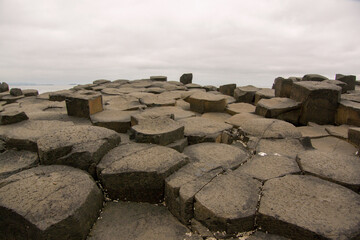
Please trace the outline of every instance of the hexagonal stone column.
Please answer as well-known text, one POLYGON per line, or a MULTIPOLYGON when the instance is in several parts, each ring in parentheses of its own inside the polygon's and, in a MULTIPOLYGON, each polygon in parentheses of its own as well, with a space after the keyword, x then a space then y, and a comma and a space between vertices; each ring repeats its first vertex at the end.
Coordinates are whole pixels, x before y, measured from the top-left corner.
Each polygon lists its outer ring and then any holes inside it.
POLYGON ((257 222, 261 229, 270 233, 278 234, 293 239, 356 239, 360 237, 360 195, 344 187, 312 176, 289 175, 281 178, 272 179, 266 182, 263 187, 263 195, 260 201, 259 214, 257 222))
POLYGON ((338 107, 335 120, 337 124, 346 124, 351 125, 360 126, 360 103, 346 100, 341 100, 341 101, 338 107))
POLYGON ((20 109, 18 110, 12 110, 4 111, 0 113, 0 125, 4 125, 16 123, 29 119, 25 112, 24 111, 20 111, 20 109))
POLYGON ((89 231, 96 219, 102 206, 103 195, 92 178, 86 172, 66 166, 41 166, 18 173, 0 181, 0 239, 7 239, 85 239, 89 231))
POLYGON ((341 92, 341 88, 332 84, 322 82, 306 81, 294 83, 292 89, 290 98, 298 102, 302 102, 302 108, 301 115, 299 121, 301 124, 305 125, 309 122, 314 122, 320 124, 334 124, 336 112, 340 98, 341 92))
POLYGON ((180 78, 180 82, 184 84, 188 84, 192 83, 193 74, 191 73, 184 73, 180 78))
POLYGON ((355 90, 356 80, 356 76, 354 75, 348 75, 336 74, 336 75, 335 79, 343 82, 347 84, 347 86, 346 91, 353 90, 355 90))
POLYGON ((147 144, 131 144, 120 146, 114 149, 104 156, 97 168, 98 176, 111 198, 132 201, 157 203, 162 201, 164 196, 164 179, 189 162, 185 155, 180 153, 175 150, 165 147, 147 144))
POLYGON ((238 103, 239 102, 252 103, 254 102, 255 94, 256 92, 260 90, 260 89, 250 85, 246 86, 238 87, 234 90, 234 97, 238 103))
POLYGON ((227 103, 226 99, 224 96, 203 92, 197 92, 186 99, 186 101, 190 103, 190 107, 191 111, 200 112, 198 113, 211 112, 222 112, 225 110, 227 103))
POLYGON ((137 112, 136 111, 132 111, 110 110, 106 110, 101 112, 91 115, 91 122, 94 124, 92 125, 108 128, 120 133, 126 133, 131 127, 131 115, 137 112))
POLYGON ((236 84, 227 84, 225 85, 221 85, 219 88, 219 92, 225 95, 233 96, 234 95, 234 91, 236 88, 236 84))
POLYGON ((94 114, 103 110, 102 100, 102 96, 100 93, 93 91, 79 91, 66 97, 66 106, 68 115, 71 116, 81 117, 88 118, 90 117, 90 115, 94 114))
POLYGON ((100 127, 90 126, 74 126, 63 129, 54 132, 40 137, 37 142, 39 155, 41 163, 49 165, 56 164, 68 165, 85 170, 92 174, 95 174, 95 167, 103 156, 111 149, 118 145, 121 140, 119 135, 115 131, 100 127))
POLYGON ((260 182, 246 175, 239 175, 232 173, 218 176, 198 192, 195 196, 195 203, 194 208, 195 218, 206 225, 210 230, 217 231, 224 231, 231 233, 249 231, 254 229, 256 209, 259 197, 261 184, 260 182))
POLYGON ((16 173, 27 169, 33 167, 37 165, 39 159, 37 153, 26 151, 21 151, 9 150, 0 154, 0 179, 5 178, 16 173))
POLYGON ((289 98, 291 94, 291 90, 294 82, 298 82, 300 79, 293 77, 291 77, 287 79, 280 77, 279 77, 275 79, 274 82, 273 88, 275 89, 275 97, 285 97, 289 98))
MULTIPOLYGON (((277 98, 267 99, 263 99, 259 101, 256 107, 255 113, 262 116, 269 118, 277 118, 279 115, 294 111, 295 110, 299 109, 301 107, 301 103, 288 98, 279 98, 275 97, 277 98)), ((300 114, 300 112, 298 112, 297 117, 298 118, 300 114)))

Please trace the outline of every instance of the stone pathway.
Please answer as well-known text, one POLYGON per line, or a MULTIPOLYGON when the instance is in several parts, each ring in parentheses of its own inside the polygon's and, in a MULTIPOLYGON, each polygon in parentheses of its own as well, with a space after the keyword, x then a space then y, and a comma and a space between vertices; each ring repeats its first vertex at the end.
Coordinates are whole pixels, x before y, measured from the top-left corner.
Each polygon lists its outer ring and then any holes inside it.
POLYGON ((338 75, 338 81, 329 80, 317 75, 307 75, 303 78, 275 79, 275 89, 261 89, 251 86, 222 85, 218 92, 216 87, 192 84, 192 74, 185 74, 180 81, 167 81, 166 76, 154 76, 150 79, 134 80, 97 80, 90 84, 76 86, 72 89, 38 95, 36 91, 4 89, 0 96, 0 239, 160 239, 168 240, 265 239, 360 239, 360 160, 358 154, 360 140, 356 100, 360 94, 353 88, 353 77, 338 75), (312 116, 319 108, 324 116, 312 116), (321 102, 327 94, 335 98, 321 102), (337 110, 349 115, 339 117, 337 110), (344 105, 351 106, 351 110, 344 110, 344 105), (335 121, 344 125, 330 125, 335 121))

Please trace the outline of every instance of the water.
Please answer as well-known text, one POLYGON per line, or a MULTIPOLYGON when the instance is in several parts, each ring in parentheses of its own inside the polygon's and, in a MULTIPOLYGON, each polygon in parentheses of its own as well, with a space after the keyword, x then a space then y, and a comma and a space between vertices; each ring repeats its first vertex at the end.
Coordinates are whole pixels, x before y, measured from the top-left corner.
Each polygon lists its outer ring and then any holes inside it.
POLYGON ((74 85, 10 85, 9 83, 9 87, 12 88, 19 88, 23 90, 28 89, 34 89, 38 90, 39 94, 47 92, 51 92, 56 91, 69 89, 74 87, 74 85))

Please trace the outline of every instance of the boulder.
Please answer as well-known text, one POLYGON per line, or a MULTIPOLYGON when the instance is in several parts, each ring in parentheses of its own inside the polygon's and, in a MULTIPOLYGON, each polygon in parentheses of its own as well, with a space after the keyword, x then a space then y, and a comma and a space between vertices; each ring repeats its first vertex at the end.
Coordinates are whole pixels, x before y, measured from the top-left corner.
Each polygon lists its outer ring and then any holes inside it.
POLYGON ((303 76, 302 81, 315 81, 320 82, 326 80, 328 80, 328 78, 324 76, 317 74, 307 74, 303 76))
POLYGON ((293 239, 357 239, 360 235, 360 195, 344 187, 312 176, 290 175, 284 177, 272 179, 266 182, 263 187, 262 196, 260 201, 259 214, 257 222, 263 231, 280 235, 293 239))
POLYGON ((261 89, 255 87, 251 85, 247 85, 249 86, 237 87, 234 91, 234 97, 236 100, 238 102, 253 103, 255 98, 255 93, 261 89))
POLYGON ((219 88, 219 92, 225 95, 234 96, 234 91, 236 88, 236 84, 227 84, 225 85, 221 85, 219 88))
POLYGON ((14 97, 19 96, 23 95, 23 93, 21 89, 19 88, 11 88, 10 91, 10 95, 12 96, 16 96, 14 97))
POLYGON ((7 111, 4 111, 0 113, 0 125, 4 125, 17 123, 25 120, 29 119, 25 112, 17 110, 11 110, 7 111))
POLYGON ((301 105, 301 103, 288 98, 279 98, 275 98, 267 99, 263 99, 258 102, 256 108, 255 113, 262 116, 269 118, 275 118, 281 114, 292 112, 295 110, 300 109, 301 105))
POLYGON ((336 111, 340 100, 340 96, 341 88, 332 84, 322 82, 308 81, 302 82, 297 82, 293 84, 292 90, 290 98, 298 102, 302 102, 301 114, 299 120, 300 124, 306 125, 309 121, 321 124, 333 124, 335 120, 336 111))
POLYGON ((360 128, 357 128, 353 127, 348 129, 348 136, 349 142, 353 143, 355 145, 359 148, 360 146, 360 128))
POLYGON ((336 75, 335 79, 342 82, 346 83, 347 85, 346 91, 355 90, 356 80, 356 76, 354 75, 350 75, 336 74, 336 75))
POLYGON ((193 74, 191 73, 187 73, 183 74, 180 78, 180 82, 184 84, 185 85, 191 83, 192 83, 193 74))
POLYGON ((94 226, 88 238, 90 240, 146 240, 202 240, 201 237, 191 233, 190 230, 178 222, 167 210, 164 206, 151 205, 147 203, 142 203, 120 202, 116 203, 108 202, 101 214, 99 219, 94 226))
POLYGON ((91 174, 95 174, 95 168, 103 156, 110 150, 119 144, 121 140, 119 135, 115 131, 100 127, 90 126, 74 126, 58 130, 42 136, 37 140, 38 151, 41 164, 50 165, 58 164, 71 166, 85 170, 91 174))
POLYGON ((23 95, 26 97, 32 96, 36 96, 39 95, 38 90, 34 89, 24 89, 26 90, 22 90, 23 95))
POLYGON ((97 167, 97 174, 109 196, 113 199, 118 199, 130 201, 158 203, 163 201, 164 195, 164 184, 165 178, 169 176, 174 172, 183 166, 188 163, 188 159, 185 155, 180 153, 175 150, 166 147, 148 144, 127 144, 115 148, 105 155, 97 167))
POLYGON ((266 88, 262 88, 262 89, 258 91, 255 94, 254 103, 256 106, 258 102, 262 99, 270 99, 275 97, 275 90, 273 89, 266 88))
POLYGON ((353 190, 360 193, 360 162, 357 156, 348 156, 341 154, 336 153, 324 152, 317 150, 309 150, 301 153, 297 156, 297 160, 300 165, 302 170, 306 173, 317 176, 325 180, 328 180, 340 184, 353 190))
POLYGON ((90 115, 103 111, 102 98, 101 94, 98 93, 94 91, 80 91, 66 97, 66 104, 67 112, 69 116, 74 116, 79 117, 90 118, 90 115))
POLYGON ((291 90, 294 82, 298 82, 299 80, 298 78, 292 77, 286 79, 286 78, 279 77, 275 79, 273 89, 274 87, 275 93, 275 97, 284 97, 289 98, 291 94, 291 90))
POLYGON ((33 167, 37 165, 39 160, 38 157, 37 153, 26 151, 21 151, 9 150, 0 154, 0 179, 2 179, 19 172, 33 167))
POLYGON ((226 112, 232 115, 238 114, 241 113, 255 113, 255 109, 256 107, 254 105, 246 103, 232 103, 227 105, 226 112))
POLYGON ((151 75, 150 80, 155 81, 167 81, 167 77, 165 76, 152 76, 151 75))
POLYGON ((103 195, 93 179, 86 172, 66 166, 41 166, 20 172, 0 181, 0 239, 7 239, 85 239, 93 224, 97 218, 102 205, 103 195))
POLYGON ((343 124, 351 125, 360 126, 360 103, 346 100, 341 100, 336 113, 335 122, 340 125, 343 124))
POLYGON ((92 115, 91 114, 90 118, 93 125, 107 128, 115 131, 121 133, 126 133, 131 127, 131 115, 135 113, 137 113, 137 111, 132 111, 110 110, 106 110, 92 115))
POLYGON ((198 92, 198 93, 193 94, 185 100, 190 103, 190 107, 191 111, 200 112, 198 113, 211 112, 222 112, 225 110, 227 103, 226 98, 220 95, 216 95, 209 93, 198 92))
POLYGON ((2 82, 1 84, 0 82, 0 93, 1 93, 9 91, 9 86, 6 82, 2 82))
POLYGON ((346 83, 341 81, 335 80, 325 80, 322 82, 332 84, 337 86, 340 87, 341 87, 341 93, 346 93, 348 89, 348 87, 346 83))

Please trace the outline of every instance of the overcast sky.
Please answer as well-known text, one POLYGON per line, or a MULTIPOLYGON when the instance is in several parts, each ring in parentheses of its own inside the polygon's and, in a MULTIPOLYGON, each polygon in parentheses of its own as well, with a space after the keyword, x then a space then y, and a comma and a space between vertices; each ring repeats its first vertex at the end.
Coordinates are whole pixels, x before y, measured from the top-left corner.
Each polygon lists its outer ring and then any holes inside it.
POLYGON ((205 85, 220 85, 228 83, 236 83, 241 86, 251 84, 261 87, 270 87, 277 76, 302 76, 307 73, 319 73, 333 79, 336 73, 353 74, 360 78, 360 1, 352 0, 169 0, 16 0, 0 0, 0 81, 11 83, 18 82, 63 84, 68 83, 89 83, 97 79, 131 79, 147 78, 152 75, 167 75, 169 80, 178 80, 182 73, 190 72, 194 74, 193 82, 205 85))

